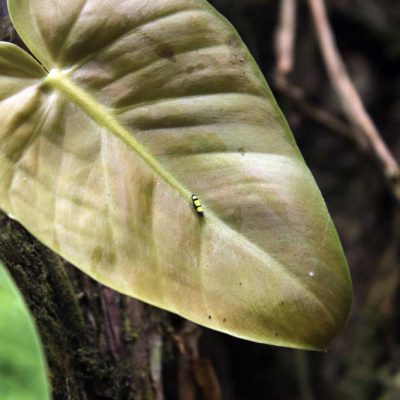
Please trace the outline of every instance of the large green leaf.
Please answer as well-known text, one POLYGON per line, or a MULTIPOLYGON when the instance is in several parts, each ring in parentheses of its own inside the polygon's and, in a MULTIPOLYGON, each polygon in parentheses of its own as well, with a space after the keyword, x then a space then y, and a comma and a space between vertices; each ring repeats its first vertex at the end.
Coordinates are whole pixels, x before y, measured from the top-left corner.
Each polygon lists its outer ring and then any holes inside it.
POLYGON ((318 349, 325 348, 347 319, 351 303, 351 283, 345 258, 335 230, 319 191, 259 70, 235 31, 206 1, 197 0, 9 0, 9 8, 15 28, 42 66, 24 52, 11 44, 2 43, 0 49, 0 207, 10 213, 43 242, 95 279, 119 291, 174 312, 203 325, 251 340, 285 346, 318 349), (205 209, 204 219, 195 214, 191 201, 191 193, 199 195, 205 209))
POLYGON ((49 390, 46 374, 46 368, 39 338, 32 319, 19 291, 6 270, 0 262, 0 400, 43 400, 50 399, 49 390))

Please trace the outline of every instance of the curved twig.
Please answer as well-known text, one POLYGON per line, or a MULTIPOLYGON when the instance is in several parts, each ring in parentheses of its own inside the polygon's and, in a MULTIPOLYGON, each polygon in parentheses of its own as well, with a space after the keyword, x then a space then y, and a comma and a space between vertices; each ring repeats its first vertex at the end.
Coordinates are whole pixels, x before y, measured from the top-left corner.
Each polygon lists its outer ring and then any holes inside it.
POLYGON ((275 51, 277 55, 277 64, 276 69, 277 79, 282 78, 289 74, 292 71, 294 63, 294 47, 295 41, 296 19, 297 0, 281 0, 279 23, 275 38, 275 51))
POLYGON ((350 79, 342 59, 337 49, 334 37, 328 21, 325 5, 323 0, 308 0, 309 5, 314 22, 320 47, 327 70, 332 84, 341 101, 343 109, 349 119, 356 129, 357 134, 364 136, 367 140, 374 154, 380 162, 383 167, 383 172, 390 184, 392 190, 397 199, 400 200, 400 169, 396 160, 384 142, 375 125, 366 111, 358 93, 350 79))

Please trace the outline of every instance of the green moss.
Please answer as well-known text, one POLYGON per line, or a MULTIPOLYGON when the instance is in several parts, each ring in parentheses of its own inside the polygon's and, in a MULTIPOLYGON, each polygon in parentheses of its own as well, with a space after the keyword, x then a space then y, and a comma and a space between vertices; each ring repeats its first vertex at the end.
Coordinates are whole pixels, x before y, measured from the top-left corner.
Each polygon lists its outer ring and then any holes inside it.
POLYGON ((139 338, 140 334, 141 333, 136 330, 135 330, 130 319, 129 318, 125 316, 124 319, 123 324, 124 322, 124 338, 126 342, 134 343, 139 338))

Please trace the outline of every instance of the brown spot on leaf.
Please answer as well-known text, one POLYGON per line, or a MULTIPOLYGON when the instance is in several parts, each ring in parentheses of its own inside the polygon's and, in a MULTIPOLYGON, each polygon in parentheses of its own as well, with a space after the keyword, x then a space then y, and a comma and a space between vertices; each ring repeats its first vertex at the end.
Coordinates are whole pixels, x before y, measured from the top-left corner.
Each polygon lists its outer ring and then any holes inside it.
POLYGON ((240 152, 243 157, 246 153, 247 152, 245 148, 244 147, 240 147, 238 150, 238 152, 240 152))
POLYGON ((228 36, 227 35, 226 44, 229 46, 234 48, 238 48, 240 45, 240 40, 236 35, 232 34, 228 36))
POLYGON ((175 53, 172 47, 166 44, 161 44, 163 45, 159 45, 156 49, 156 53, 161 57, 169 60, 174 62, 176 61, 175 54, 175 53))
POLYGON ((231 64, 234 65, 241 65, 245 63, 245 59, 241 54, 237 53, 232 53, 231 58, 231 64))
POLYGON ((91 259, 93 266, 94 269, 97 269, 99 266, 104 265, 110 266, 114 265, 116 261, 116 257, 115 253, 111 251, 107 251, 103 250, 100 246, 96 246, 91 255, 91 259))
POLYGON ((91 256, 91 260, 93 264, 97 264, 100 263, 103 258, 103 251, 101 247, 97 246, 93 251, 91 256))

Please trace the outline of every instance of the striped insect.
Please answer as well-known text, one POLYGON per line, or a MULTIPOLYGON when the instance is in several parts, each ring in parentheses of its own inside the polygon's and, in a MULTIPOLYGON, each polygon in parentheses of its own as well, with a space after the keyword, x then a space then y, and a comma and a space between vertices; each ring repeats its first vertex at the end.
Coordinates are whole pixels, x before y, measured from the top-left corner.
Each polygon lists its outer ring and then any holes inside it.
POLYGON ((199 199, 197 195, 193 194, 191 197, 194 209, 195 209, 199 217, 204 217, 204 212, 201 204, 199 199))

